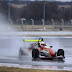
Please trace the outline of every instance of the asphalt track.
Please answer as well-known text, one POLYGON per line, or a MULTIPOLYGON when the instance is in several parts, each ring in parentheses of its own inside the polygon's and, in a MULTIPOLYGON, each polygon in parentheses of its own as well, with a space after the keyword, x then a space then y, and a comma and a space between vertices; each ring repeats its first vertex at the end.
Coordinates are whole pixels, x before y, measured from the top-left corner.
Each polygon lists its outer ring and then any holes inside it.
POLYGON ((57 51, 59 49, 64 49, 65 53, 65 59, 61 60, 56 60, 58 59, 54 60, 50 60, 46 59, 47 60, 37 59, 32 59, 31 54, 31 52, 28 52, 26 48, 30 47, 28 46, 33 42, 23 42, 23 39, 38 39, 38 37, 1 37, 0 40, 0 64, 3 63, 17 64, 21 65, 25 65, 38 66, 36 67, 41 66, 48 66, 52 67, 50 66, 56 67, 62 69, 65 67, 72 68, 72 37, 43 37, 47 45, 49 45, 53 46, 53 50, 57 51), (19 56, 19 48, 22 47, 23 47, 25 51, 26 55, 22 56, 19 56))

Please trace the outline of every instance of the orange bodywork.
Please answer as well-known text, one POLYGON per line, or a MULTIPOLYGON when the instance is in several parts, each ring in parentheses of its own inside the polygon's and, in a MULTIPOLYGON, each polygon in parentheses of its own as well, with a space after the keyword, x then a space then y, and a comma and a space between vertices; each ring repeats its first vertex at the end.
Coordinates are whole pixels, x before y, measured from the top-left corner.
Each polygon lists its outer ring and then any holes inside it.
POLYGON ((44 47, 40 47, 40 51, 45 50, 47 51, 48 50, 51 56, 54 56, 55 55, 52 49, 51 48, 47 48, 47 46, 42 46, 44 47))

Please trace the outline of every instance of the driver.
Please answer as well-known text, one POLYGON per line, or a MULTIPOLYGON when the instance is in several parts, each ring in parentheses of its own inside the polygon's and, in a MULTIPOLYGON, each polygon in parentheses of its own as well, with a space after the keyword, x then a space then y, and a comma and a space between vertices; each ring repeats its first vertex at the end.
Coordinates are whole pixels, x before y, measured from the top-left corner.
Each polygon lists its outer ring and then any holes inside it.
POLYGON ((43 38, 41 38, 41 42, 38 42, 38 45, 39 47, 46 46, 45 42, 44 42, 43 38))
POLYGON ((43 41, 41 42, 40 43, 41 48, 42 46, 46 46, 45 42, 43 41))

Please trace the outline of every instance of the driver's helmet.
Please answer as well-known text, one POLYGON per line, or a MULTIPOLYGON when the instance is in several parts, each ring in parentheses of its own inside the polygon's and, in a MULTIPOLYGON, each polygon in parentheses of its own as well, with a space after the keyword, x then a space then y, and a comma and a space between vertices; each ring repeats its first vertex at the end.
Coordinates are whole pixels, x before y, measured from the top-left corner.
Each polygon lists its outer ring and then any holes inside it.
POLYGON ((43 42, 40 42, 40 46, 43 47, 41 46, 46 46, 45 42, 41 41, 43 42))

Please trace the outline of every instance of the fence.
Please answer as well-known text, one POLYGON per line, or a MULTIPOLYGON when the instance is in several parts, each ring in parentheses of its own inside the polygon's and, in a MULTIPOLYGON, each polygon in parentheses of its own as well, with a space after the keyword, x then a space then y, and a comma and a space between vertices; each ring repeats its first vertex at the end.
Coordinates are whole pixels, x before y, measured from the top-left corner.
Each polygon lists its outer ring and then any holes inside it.
POLYGON ((68 31, 72 31, 72 20, 68 21, 64 21, 62 18, 60 21, 55 21, 52 19, 48 21, 47 22, 46 20, 44 25, 42 20, 37 21, 39 20, 32 20, 34 19, 28 20, 27 20, 23 18, 22 19, 14 23, 12 23, 13 28, 19 31, 65 31, 63 30, 68 31))

